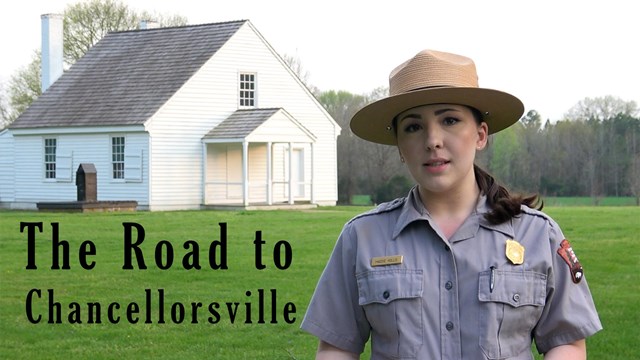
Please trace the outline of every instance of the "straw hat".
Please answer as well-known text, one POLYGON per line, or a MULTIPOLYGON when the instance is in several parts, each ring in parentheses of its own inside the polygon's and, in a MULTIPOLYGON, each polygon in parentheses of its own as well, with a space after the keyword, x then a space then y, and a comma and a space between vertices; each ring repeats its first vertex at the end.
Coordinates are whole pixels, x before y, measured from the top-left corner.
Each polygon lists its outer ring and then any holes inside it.
POLYGON ((483 120, 487 122, 490 134, 498 132, 517 122, 524 112, 524 105, 517 97, 504 92, 479 87, 475 65, 472 59, 454 54, 430 50, 424 50, 394 69, 389 76, 389 97, 377 101, 366 106, 355 114, 350 123, 351 130, 362 139, 377 143, 395 145, 396 139, 392 125, 393 118, 403 111, 422 105, 446 103, 471 106, 479 110, 483 115, 483 120))

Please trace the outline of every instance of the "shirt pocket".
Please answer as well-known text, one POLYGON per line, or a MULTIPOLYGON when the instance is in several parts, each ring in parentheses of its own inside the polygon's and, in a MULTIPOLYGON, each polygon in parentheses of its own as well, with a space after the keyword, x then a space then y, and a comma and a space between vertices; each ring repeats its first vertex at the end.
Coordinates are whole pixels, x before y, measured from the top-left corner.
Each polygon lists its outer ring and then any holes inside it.
POLYGON ((478 295, 481 306, 479 322, 480 337, 479 344, 488 359, 502 359, 514 357, 526 352, 531 356, 530 349, 532 341, 531 332, 541 316, 545 304, 547 275, 531 271, 511 271, 494 269, 480 273, 479 278, 479 290, 478 295))
POLYGON ((393 358, 415 358, 423 342, 422 298, 423 292, 423 271, 416 269, 387 269, 364 272, 357 276, 359 303, 363 308, 372 329, 372 356, 378 354, 393 358))

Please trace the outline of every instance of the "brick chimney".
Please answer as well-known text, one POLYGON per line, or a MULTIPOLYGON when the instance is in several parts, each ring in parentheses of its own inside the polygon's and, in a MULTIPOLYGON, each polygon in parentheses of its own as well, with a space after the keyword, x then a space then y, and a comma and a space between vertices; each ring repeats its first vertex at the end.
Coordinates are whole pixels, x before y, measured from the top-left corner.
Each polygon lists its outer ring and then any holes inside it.
POLYGON ((41 60, 41 89, 43 94, 47 90, 49 86, 55 82, 63 73, 63 15, 59 14, 41 14, 42 39, 41 60))

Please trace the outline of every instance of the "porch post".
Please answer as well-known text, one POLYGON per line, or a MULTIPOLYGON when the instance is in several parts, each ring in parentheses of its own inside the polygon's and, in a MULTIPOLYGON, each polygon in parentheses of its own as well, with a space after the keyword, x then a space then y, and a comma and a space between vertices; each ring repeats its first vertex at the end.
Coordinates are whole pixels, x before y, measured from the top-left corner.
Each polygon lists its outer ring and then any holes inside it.
POLYGON ((207 205, 207 145, 204 141, 202 144, 202 205, 207 205))
POLYGON ((245 140, 243 140, 242 147, 242 171, 243 193, 243 205, 248 207, 249 201, 249 192, 248 169, 248 142, 245 140))
POLYGON ((272 177, 272 143, 268 141, 267 146, 267 199, 267 203, 268 205, 272 205, 273 201, 272 190, 272 182, 273 184, 272 177))
POLYGON ((310 192, 311 192, 310 196, 310 200, 311 204, 315 204, 314 180, 314 169, 315 165, 314 152, 314 142, 310 143, 310 147, 311 171, 310 178, 311 176, 310 183, 310 192))
POLYGON ((289 199, 288 203, 290 204, 294 204, 293 193, 293 143, 289 142, 289 181, 288 185, 289 199))

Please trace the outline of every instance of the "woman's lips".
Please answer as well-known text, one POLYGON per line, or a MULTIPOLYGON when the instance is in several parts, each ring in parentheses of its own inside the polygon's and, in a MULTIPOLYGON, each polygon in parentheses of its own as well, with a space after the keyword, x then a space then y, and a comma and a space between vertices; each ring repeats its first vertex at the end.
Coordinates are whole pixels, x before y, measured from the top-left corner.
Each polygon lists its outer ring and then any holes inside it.
POLYGON ((447 168, 450 161, 445 159, 434 159, 428 161, 423 164, 427 171, 432 173, 436 173, 444 171, 447 168))

